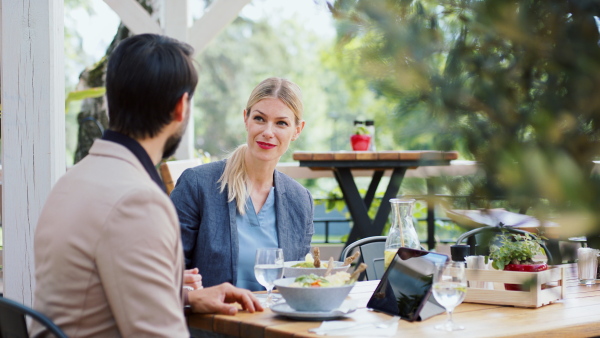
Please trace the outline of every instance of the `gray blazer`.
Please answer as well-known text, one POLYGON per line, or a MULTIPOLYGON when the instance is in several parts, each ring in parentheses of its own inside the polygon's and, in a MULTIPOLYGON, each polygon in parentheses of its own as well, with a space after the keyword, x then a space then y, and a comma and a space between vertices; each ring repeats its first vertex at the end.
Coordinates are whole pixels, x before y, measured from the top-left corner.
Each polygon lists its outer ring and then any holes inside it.
MULTIPOLYGON (((211 286, 226 282, 236 285, 239 245, 236 218, 236 201, 227 202, 227 189, 221 193, 219 180, 224 170, 226 160, 201 165, 184 171, 171 194, 171 198, 175 205, 179 218, 186 265, 187 269, 198 267, 202 276, 203 286, 211 286)), ((314 209, 312 197, 308 190, 294 180, 276 170, 274 174, 275 193, 276 223, 279 247, 283 249, 285 260, 303 260, 305 255, 309 252, 311 239, 314 232, 313 219, 314 209)))

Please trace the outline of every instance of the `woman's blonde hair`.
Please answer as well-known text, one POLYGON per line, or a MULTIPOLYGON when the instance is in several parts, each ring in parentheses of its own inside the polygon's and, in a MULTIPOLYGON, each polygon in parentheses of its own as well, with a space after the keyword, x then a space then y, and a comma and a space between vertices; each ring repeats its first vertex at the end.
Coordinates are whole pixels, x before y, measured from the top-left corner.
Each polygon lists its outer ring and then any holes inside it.
MULTIPOLYGON (((252 107, 261 100, 268 98, 275 98, 279 99, 294 113, 296 126, 302 121, 303 107, 301 90, 296 84, 284 78, 272 77, 264 80, 255 87, 250 96, 246 105, 246 116, 249 116, 252 107)), ((247 183, 247 178, 245 162, 245 155, 248 145, 243 143, 235 149, 230 155, 227 160, 224 171, 219 180, 220 184, 220 191, 223 192, 228 186, 228 202, 236 200, 237 208, 241 215, 245 214, 245 205, 251 188, 247 183)))

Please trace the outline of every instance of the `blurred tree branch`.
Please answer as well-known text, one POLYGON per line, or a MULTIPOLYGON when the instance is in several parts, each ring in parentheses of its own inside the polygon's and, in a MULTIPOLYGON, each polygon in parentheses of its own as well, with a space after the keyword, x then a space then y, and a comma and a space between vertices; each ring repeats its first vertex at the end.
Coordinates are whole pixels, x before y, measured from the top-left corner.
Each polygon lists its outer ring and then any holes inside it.
POLYGON ((377 1, 355 0, 340 0, 330 3, 330 11, 338 19, 339 48, 353 51, 360 60, 361 69, 377 92, 397 101, 397 123, 401 125, 405 117, 417 114, 426 117, 418 129, 421 133, 430 134, 436 147, 444 149, 454 148, 479 161, 488 176, 476 186, 472 194, 491 200, 500 197, 523 209, 531 207, 533 215, 546 220, 554 212, 563 216, 577 213, 579 222, 594 226, 583 229, 568 224, 576 234, 598 232, 600 183, 596 177, 591 176, 592 161, 599 156, 600 122, 600 57, 599 34, 595 16, 600 16, 600 2, 596 0, 569 1, 559 0, 387 0, 377 1))

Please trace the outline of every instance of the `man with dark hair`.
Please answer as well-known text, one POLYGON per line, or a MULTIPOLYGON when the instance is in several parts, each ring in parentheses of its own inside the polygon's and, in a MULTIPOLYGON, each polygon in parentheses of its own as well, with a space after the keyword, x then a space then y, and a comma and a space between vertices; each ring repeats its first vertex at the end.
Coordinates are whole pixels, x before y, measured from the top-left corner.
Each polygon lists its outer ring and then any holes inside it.
MULTIPOLYGON (((263 310, 259 302, 250 292, 226 284, 187 292, 182 288, 184 263, 177 215, 154 166, 175 151, 189 119, 191 98, 198 80, 193 64, 191 47, 168 37, 146 34, 124 39, 109 58, 106 81, 109 116, 109 128, 100 140, 96 140, 85 158, 67 172, 54 186, 41 213, 34 239, 36 273, 35 308, 48 316, 70 336, 129 337, 133 336, 156 337, 190 337, 182 309, 184 304, 190 305, 193 312, 235 314, 238 307, 229 303, 238 302, 248 311, 263 310)), ((44 329, 34 325, 33 332, 37 334, 44 329)))

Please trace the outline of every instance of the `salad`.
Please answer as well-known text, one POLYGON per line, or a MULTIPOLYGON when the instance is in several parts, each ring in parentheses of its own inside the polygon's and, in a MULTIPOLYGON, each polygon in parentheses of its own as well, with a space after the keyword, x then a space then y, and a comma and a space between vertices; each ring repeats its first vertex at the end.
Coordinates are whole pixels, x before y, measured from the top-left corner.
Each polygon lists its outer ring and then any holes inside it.
MULTIPOLYGON (((318 247, 314 247, 313 250, 313 254, 309 253, 306 254, 304 262, 300 262, 293 265, 290 267, 297 268, 327 268, 331 265, 336 268, 332 257, 331 256, 329 262, 321 262, 320 257, 320 251, 318 247)), ((345 266, 349 265, 360 256, 360 252, 356 251, 352 256, 346 258, 344 262, 339 266, 345 266)))
POLYGON ((302 287, 306 288, 319 287, 331 287, 342 286, 348 284, 351 280, 351 274, 344 272, 337 272, 336 274, 330 275, 324 277, 313 274, 300 276, 296 278, 294 282, 289 286, 294 287, 302 287))
MULTIPOLYGON (((304 262, 300 262, 293 265, 290 267, 299 268, 316 268, 315 263, 315 261, 313 257, 314 256, 309 253, 307 253, 305 257, 305 261, 304 262)), ((319 267, 323 267, 326 268, 328 267, 328 263, 324 262, 322 262, 319 267)))

